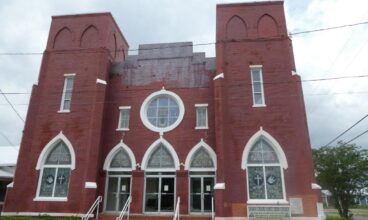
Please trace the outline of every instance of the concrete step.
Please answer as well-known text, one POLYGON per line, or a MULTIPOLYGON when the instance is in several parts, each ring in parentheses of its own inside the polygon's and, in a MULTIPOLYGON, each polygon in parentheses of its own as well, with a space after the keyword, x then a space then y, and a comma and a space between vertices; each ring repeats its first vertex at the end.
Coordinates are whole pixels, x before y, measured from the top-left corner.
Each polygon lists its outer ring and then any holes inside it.
MULTIPOLYGON (((154 215, 140 215, 132 214, 131 216, 130 214, 129 220, 172 220, 173 218, 173 216, 167 215, 162 216, 154 215)), ((209 216, 196 216, 180 215, 180 219, 183 220, 211 220, 211 217, 209 216)), ((117 216, 118 215, 110 214, 105 214, 103 213, 99 215, 99 220, 115 220, 117 216)), ((125 217, 124 217, 124 220, 128 219, 125 217)))

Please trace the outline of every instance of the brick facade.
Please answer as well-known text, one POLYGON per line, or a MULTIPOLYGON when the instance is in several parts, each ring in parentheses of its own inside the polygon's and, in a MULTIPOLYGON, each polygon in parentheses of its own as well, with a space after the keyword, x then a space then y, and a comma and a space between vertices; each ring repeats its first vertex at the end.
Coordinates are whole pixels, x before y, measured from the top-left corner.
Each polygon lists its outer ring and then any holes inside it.
MULTIPOLYGON (((122 140, 133 152, 136 162, 140 164, 149 146, 161 137, 172 145, 181 163, 185 163, 188 153, 202 138, 217 154, 216 183, 225 183, 225 190, 215 190, 216 217, 247 217, 247 191, 246 170, 242 170, 242 157, 244 149, 250 138, 261 129, 271 135, 281 145, 289 166, 284 171, 286 202, 290 197, 302 199, 304 213, 298 216, 317 217, 318 194, 310 187, 314 180, 310 145, 300 77, 292 73, 295 69, 291 41, 288 37, 282 1, 276 2, 217 5, 216 58, 206 58, 204 53, 193 53, 191 42, 180 43, 141 45, 138 55, 128 55, 128 44, 110 13, 63 16, 53 17, 46 49, 43 57, 38 84, 33 87, 13 188, 8 189, 3 213, 71 213, 78 214, 85 213, 99 194, 105 197, 107 174, 103 167, 107 155, 122 140), (35 201, 40 171, 35 169, 42 150, 60 131, 71 143, 76 155, 75 168, 71 173, 67 201, 62 202, 44 201, 35 201), (182 122, 173 130, 162 134, 149 130, 142 122, 140 111, 143 101, 154 92, 159 91, 163 88, 180 96, 184 104, 185 112, 182 122), (250 65, 262 65, 264 87, 265 107, 253 107, 250 65), (70 113, 59 112, 65 73, 76 73, 70 113), (208 129, 197 130, 195 104, 208 103, 208 129), (129 131, 118 131, 119 106, 131 106, 129 131), (84 187, 86 182, 97 183, 97 189, 84 187), (224 78, 213 80, 216 75, 224 72, 224 78), (96 79, 105 80, 107 85, 96 83, 96 79)), ((143 214, 145 171, 138 167, 131 172, 132 180, 131 194, 133 199, 131 213, 143 214)), ((176 195, 181 197, 181 214, 189 214, 189 173, 181 164, 176 173, 176 195)))

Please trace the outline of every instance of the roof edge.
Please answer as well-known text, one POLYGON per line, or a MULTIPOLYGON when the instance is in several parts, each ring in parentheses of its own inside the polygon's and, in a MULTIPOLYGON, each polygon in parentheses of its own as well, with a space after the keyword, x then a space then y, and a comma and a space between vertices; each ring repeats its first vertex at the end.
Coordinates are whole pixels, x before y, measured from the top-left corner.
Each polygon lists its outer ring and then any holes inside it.
POLYGON ((227 3, 217 4, 216 7, 219 8, 226 7, 243 6, 247 5, 247 6, 264 5, 274 5, 283 4, 284 2, 284 0, 267 0, 265 1, 255 1, 251 2, 235 3, 227 3))

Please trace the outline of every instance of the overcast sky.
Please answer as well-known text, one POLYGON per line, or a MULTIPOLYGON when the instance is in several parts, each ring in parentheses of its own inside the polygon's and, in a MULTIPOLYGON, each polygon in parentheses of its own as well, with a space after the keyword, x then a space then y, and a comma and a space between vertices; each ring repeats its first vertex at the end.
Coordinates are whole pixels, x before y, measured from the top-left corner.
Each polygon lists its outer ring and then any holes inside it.
MULTIPOLYGON (((0 53, 13 52, 43 52, 45 48, 52 15, 57 15, 98 12, 111 12, 129 43, 131 49, 137 48, 138 44, 187 41, 191 41, 195 44, 215 41, 215 7, 216 3, 241 2, 246 1, 208 0, 204 1, 186 0, 136 0, 132 1, 114 0, 107 1, 101 0, 68 0, 58 1, 40 0, 36 1, 0 0, 0 53)), ((363 75, 368 74, 368 24, 353 27, 293 36, 293 44, 298 74, 304 79, 311 79, 363 75)), ((313 147, 318 147, 328 142, 368 113, 368 77, 339 80, 332 80, 320 82, 304 82, 303 86, 311 141, 313 147)), ((336 26, 364 21, 368 21, 368 0, 285 0, 285 9, 288 28, 290 33, 308 30, 336 26)), ((40 67, 41 55, 0 55, 0 88, 4 93, 15 92, 30 92, 33 84, 37 82, 40 67)), ((0 146, 11 145, 19 145, 24 124, 7 103, 4 97, 0 95, 0 146)), ((8 99, 12 102, 21 116, 25 119, 30 95, 7 95, 8 99)), ((368 118, 340 139, 347 141, 368 129, 368 118)), ((204 51, 209 56, 215 56, 214 45, 193 48, 197 52, 204 51)), ((355 141, 358 145, 368 148, 368 133, 355 141)))

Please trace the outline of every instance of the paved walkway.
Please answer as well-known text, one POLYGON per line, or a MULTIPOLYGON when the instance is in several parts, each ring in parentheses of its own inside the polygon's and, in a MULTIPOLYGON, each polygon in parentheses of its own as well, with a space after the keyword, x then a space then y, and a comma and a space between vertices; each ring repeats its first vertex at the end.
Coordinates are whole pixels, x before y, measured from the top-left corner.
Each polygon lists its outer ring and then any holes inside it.
POLYGON ((353 220, 368 220, 368 217, 355 216, 354 215, 353 220))

